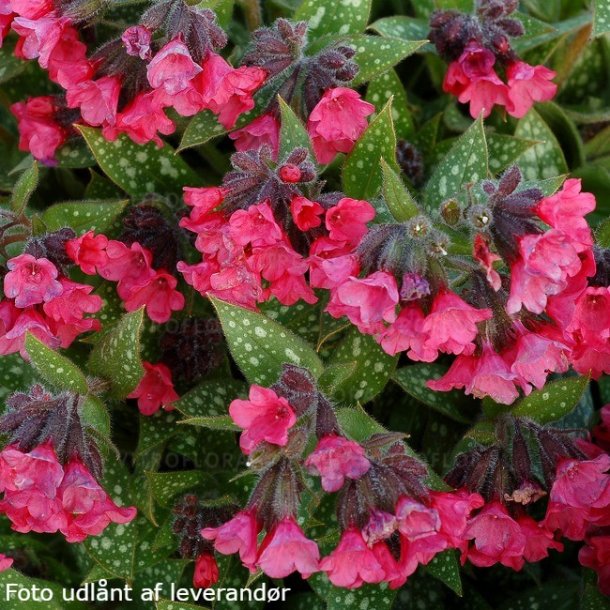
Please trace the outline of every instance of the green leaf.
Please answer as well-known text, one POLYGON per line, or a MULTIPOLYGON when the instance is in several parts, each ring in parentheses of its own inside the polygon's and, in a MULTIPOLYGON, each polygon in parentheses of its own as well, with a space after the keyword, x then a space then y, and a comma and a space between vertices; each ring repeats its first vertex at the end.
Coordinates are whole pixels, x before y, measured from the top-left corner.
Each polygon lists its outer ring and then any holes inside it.
POLYGON ((307 581, 320 597, 327 601, 326 610, 345 610, 348 608, 360 609, 361 608, 369 608, 372 610, 390 610, 398 592, 389 589, 387 583, 383 583, 378 585, 365 585, 357 589, 352 590, 335 587, 328 581, 326 575, 315 574, 307 581))
POLYGON ((352 439, 358 442, 362 442, 368 439, 371 435, 387 432, 385 428, 371 416, 359 405, 352 407, 347 407, 339 409, 336 413, 339 424, 343 432, 352 439))
POLYGON ((461 579, 459 561, 455 550, 451 549, 436 555, 432 561, 426 567, 426 571, 431 575, 445 584, 459 596, 463 596, 463 589, 461 579))
POLYGON ((96 165, 96 161, 91 151, 83 140, 79 138, 68 142, 59 148, 56 152, 55 156, 58 167, 70 169, 75 169, 92 167, 96 165))
POLYGON ((595 234, 596 236, 596 243, 603 248, 610 248, 610 217, 601 223, 598 227, 595 234))
POLYGON ((216 116, 209 109, 199 113, 192 118, 185 129, 178 151, 179 152, 185 149, 203 144, 216 137, 228 132, 218 121, 216 116))
POLYGON ((0 359, 0 404, 4 404, 5 399, 11 394, 16 391, 22 391, 28 388, 38 380, 35 370, 18 354, 3 355, 0 359))
POLYGON ((54 231, 67 226, 72 228, 78 234, 91 230, 100 233, 106 232, 113 224, 117 218, 123 211, 129 200, 88 200, 86 201, 73 201, 54 204, 45 210, 41 217, 49 231, 54 231))
POLYGON ((333 395, 334 399, 344 404, 353 404, 357 401, 363 403, 367 402, 381 392, 391 377, 395 369, 399 357, 387 355, 371 336, 363 335, 355 328, 351 328, 345 337, 333 353, 330 364, 335 365, 344 363, 350 365, 355 362, 356 366, 352 374, 346 377, 339 383, 335 384, 333 395))
POLYGON ((98 129, 82 126, 77 126, 94 155, 99 165, 109 178, 133 197, 141 197, 149 193, 170 194, 181 193, 184 185, 200 185, 200 178, 169 145, 165 143, 160 149, 153 142, 139 146, 123 134, 114 141, 107 141, 98 129))
POLYGON ((425 385, 428 380, 439 378, 446 373, 446 367, 436 363, 422 363, 408 366, 399 369, 393 374, 393 379, 406 393, 438 412, 460 423, 470 423, 471 420, 464 411, 472 403, 463 393, 457 390, 442 393, 431 390, 425 385))
POLYGON ((304 0, 294 14, 294 20, 307 20, 309 25, 309 34, 310 40, 316 40, 325 34, 347 34, 363 32, 368 22, 371 6, 371 0, 337 0, 331 3, 324 0, 304 0))
POLYGON ((589 380, 585 377, 572 377, 550 382, 539 390, 535 390, 528 396, 522 399, 512 410, 512 415, 528 417, 540 423, 547 423, 557 421, 573 410, 580 400, 586 390, 589 380))
POLYGON ((560 610, 573 610, 578 607, 579 591, 578 582, 574 583, 563 580, 548 580, 540 586, 528 588, 519 588, 516 594, 501 604, 495 607, 499 610, 531 610, 534 608, 560 610))
POLYGON ((290 106, 279 96, 279 103, 281 119, 280 139, 280 143, 278 159, 281 161, 293 150, 298 147, 302 147, 308 149, 311 155, 311 159, 315 160, 309 136, 302 122, 296 115, 290 106))
POLYGON ((17 214, 21 214, 26 207, 29 200, 38 185, 39 175, 38 163, 35 160, 32 165, 23 172, 15 184, 11 197, 11 209, 17 214))
POLYGON ((188 418, 177 423, 196 426, 217 430, 238 431, 241 429, 234 424, 230 416, 226 415, 219 416, 203 416, 188 418))
POLYGON ((371 199, 377 194, 382 185, 382 171, 380 163, 382 158, 395 165, 396 136, 394 130, 392 119, 392 101, 390 100, 356 143, 353 149, 346 159, 343 169, 343 187, 347 196, 360 199, 371 199))
POLYGON ((28 62, 16 57, 14 54, 14 45, 5 43, 9 41, 5 41, 3 48, 0 48, 0 84, 5 83, 25 70, 28 64, 28 62))
POLYGON ((515 134, 516 137, 540 142, 521 155, 516 161, 522 170, 525 180, 533 180, 551 178, 567 172, 568 168, 561 148, 551 129, 536 111, 532 109, 524 118, 519 121, 515 134))
POLYGON ((488 154, 483 122, 482 118, 478 118, 472 125, 457 141, 435 169, 426 188, 425 198, 427 210, 432 213, 437 211, 441 203, 451 197, 459 195, 466 184, 475 183, 488 177, 488 154))
POLYGON ((288 363, 307 368, 317 379, 323 371, 323 365, 317 354, 307 343, 287 329, 262 314, 241 308, 217 299, 211 298, 219 318, 232 355, 249 382, 267 385, 274 383, 280 376, 283 364, 288 363))
POLYGON ((492 133, 487 136, 487 142, 489 158, 489 168, 493 174, 498 175, 514 163, 523 154, 537 144, 537 142, 516 137, 504 134, 492 133))
POLYGON ((103 437, 109 439, 111 432, 111 424, 109 412, 103 402, 98 398, 88 394, 83 400, 79 410, 79 414, 84 424, 93 429, 103 437))
POLYGON ((150 485, 153 496, 160 505, 167 507, 171 506, 173 498, 180 494, 198 487, 202 484, 205 478, 205 474, 199 470, 189 470, 187 471, 157 472, 150 472, 146 473, 146 477, 150 485))
POLYGON ((50 383, 59 388, 67 390, 80 394, 85 394, 89 391, 86 379, 84 375, 74 363, 64 356, 53 350, 48 347, 29 332, 26 336, 25 346, 32 364, 41 377, 50 383))
POLYGON ((221 379, 219 380, 208 380, 203 382, 183 395, 179 400, 174 403, 174 407, 183 414, 188 417, 211 417, 225 415, 232 400, 242 394, 247 393, 247 386, 241 381, 230 379, 221 379))
POLYGON ((388 208, 395 220, 399 222, 403 222, 419 214, 420 212, 419 208, 397 172, 382 158, 381 163, 383 182, 383 195, 388 208))
POLYGON ((321 390, 329 395, 333 395, 338 391, 342 384, 347 383, 349 379, 355 375, 358 365, 357 361, 351 361, 351 362, 331 364, 327 366, 318 381, 319 386, 321 390))
POLYGON ((171 437, 178 435, 181 431, 175 426, 178 419, 175 411, 160 411, 150 416, 139 415, 139 427, 138 444, 136 452, 136 456, 138 459, 148 452, 163 446, 171 437))
POLYGON ((362 35, 356 35, 342 41, 357 50, 354 59, 359 66, 360 70, 352 82, 353 87, 363 84, 384 73, 393 67, 425 45, 427 41, 408 41, 398 38, 362 35))
POLYGON ((610 3, 606 0, 593 0, 593 36, 597 37, 605 33, 610 32, 610 3))
POLYGON ((111 384, 113 392, 118 398, 123 398, 136 388, 144 373, 140 353, 140 339, 143 321, 143 308, 134 312, 126 314, 114 325, 98 334, 94 347, 90 355, 88 365, 92 373, 108 379, 111 384))
POLYGON ((385 17, 378 20, 369 26, 369 28, 383 36, 389 37, 400 38, 407 40, 421 40, 426 39, 430 30, 430 27, 427 19, 418 18, 401 15, 385 17))
POLYGON ((395 70, 391 69, 369 83, 366 96, 366 100, 373 104, 378 109, 383 107, 389 100, 393 98, 392 111, 392 116, 397 137, 408 140, 413 136, 414 130, 413 120, 409 108, 407 95, 403 85, 395 70))

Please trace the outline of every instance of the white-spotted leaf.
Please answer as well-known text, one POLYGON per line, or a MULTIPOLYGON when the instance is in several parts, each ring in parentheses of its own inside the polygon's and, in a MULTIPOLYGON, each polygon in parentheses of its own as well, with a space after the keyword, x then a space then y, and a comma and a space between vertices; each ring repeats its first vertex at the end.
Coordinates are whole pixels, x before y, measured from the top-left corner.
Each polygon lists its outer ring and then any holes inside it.
POLYGON ((419 208, 408 189, 404 184, 399 174, 383 158, 381 162, 383 181, 383 195, 388 208, 395 220, 399 222, 403 222, 419 214, 420 212, 419 208))
POLYGON ((303 0, 294 16, 295 20, 308 20, 310 40, 314 40, 325 34, 339 34, 343 35, 362 32, 368 23, 371 6, 371 0, 336 0, 330 3, 324 0, 303 0))
POLYGON ((413 120, 409 108, 406 91, 398 75, 395 70, 391 69, 370 82, 367 89, 366 100, 373 104, 377 109, 381 109, 392 98, 392 115, 396 136, 403 139, 410 139, 413 135, 414 129, 413 120))
POLYGON ((85 201, 73 201, 54 204, 44 211, 41 218, 49 231, 54 231, 64 227, 70 227, 78 234, 91 230, 98 233, 104 233, 111 227, 117 218, 123 211, 129 200, 87 200, 85 201))
POLYGON ((227 131, 218 121, 216 116, 210 110, 206 110, 197 114, 191 119, 184 132, 178 151, 203 144, 214 138, 227 133, 227 131))

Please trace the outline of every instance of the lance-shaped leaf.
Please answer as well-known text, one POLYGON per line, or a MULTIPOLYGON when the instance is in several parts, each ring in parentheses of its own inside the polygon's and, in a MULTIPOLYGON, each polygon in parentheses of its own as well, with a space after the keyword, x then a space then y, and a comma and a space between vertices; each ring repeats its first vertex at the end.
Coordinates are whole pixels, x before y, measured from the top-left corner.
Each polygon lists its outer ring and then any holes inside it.
POLYGON ((54 204, 45 210, 41 217, 49 231, 54 231, 64 227, 70 227, 78 234, 91 230, 100 233, 104 233, 112 226, 127 204, 129 200, 90 200, 86 201, 73 201, 54 204))
POLYGON ((431 575, 445 584, 455 592, 458 596, 462 596, 463 590, 460 572, 460 567, 457 555, 455 550, 451 549, 436 555, 432 561, 426 567, 426 571, 431 575))
POLYGON ((395 220, 399 222, 403 222, 419 214, 420 212, 419 208, 397 172, 383 159, 381 159, 381 164, 383 180, 383 195, 388 208, 395 220))
POLYGON ((178 152, 191 147, 198 146, 207 142, 215 137, 225 134, 227 131, 218 121, 216 116, 208 110, 199 113, 192 118, 188 124, 185 130, 179 147, 178 152))
POLYGON ((395 130, 398 138, 408 139, 412 137, 414 132, 413 120, 409 108, 406 91, 396 71, 392 69, 383 74, 369 83, 367 91, 366 100, 373 104, 378 109, 382 108, 390 99, 393 99, 392 108, 392 113, 395 130))
POLYGON ((30 198, 38 185, 39 175, 38 163, 34 162, 31 166, 24 171, 16 182, 11 195, 11 208, 15 213, 20 214, 25 209, 30 198))
POLYGON ((281 160, 296 148, 300 147, 308 149, 311 154, 311 159, 315 162, 315 157, 311 145, 311 141, 307 132, 302 122, 296 115, 290 106, 280 97, 279 102, 281 123, 280 136, 280 145, 278 158, 281 160))
POLYGON ((593 0, 593 36, 600 36, 605 33, 610 32, 610 3, 606 0, 593 0))
POLYGON ((368 22, 371 6, 371 0, 338 0, 331 2, 324 0, 303 0, 294 16, 295 20, 308 20, 310 40, 315 40, 326 34, 347 34, 363 32, 368 22))

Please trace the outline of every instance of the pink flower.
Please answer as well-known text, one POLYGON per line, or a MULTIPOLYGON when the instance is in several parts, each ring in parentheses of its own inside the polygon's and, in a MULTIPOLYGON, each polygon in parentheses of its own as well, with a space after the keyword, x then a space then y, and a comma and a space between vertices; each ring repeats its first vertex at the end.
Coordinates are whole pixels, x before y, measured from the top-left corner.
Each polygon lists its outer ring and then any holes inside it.
POLYGON ((470 492, 466 490, 460 490, 452 492, 446 492, 432 491, 430 495, 431 505, 438 512, 440 519, 440 531, 446 539, 451 548, 463 548, 468 545, 465 541, 464 536, 471 514, 475 510, 481 508, 484 504, 483 498, 478 494, 470 492))
POLYGON ((24 102, 17 102, 11 106, 11 111, 17 119, 19 131, 19 150, 31 153, 38 160, 46 164, 54 164, 56 150, 67 140, 68 133, 56 120, 57 109, 53 96, 43 96, 28 99, 24 102))
POLYGON ((310 249, 309 266, 310 264, 310 285, 315 288, 323 288, 330 289, 335 288, 347 281, 350 276, 357 276, 360 270, 360 266, 357 256, 353 254, 344 254, 339 256, 326 258, 325 246, 323 242, 328 242, 327 238, 322 237, 315 240, 310 249))
POLYGON ((49 55, 48 64, 48 73, 51 80, 69 91, 80 83, 92 78, 94 71, 92 64, 87 58, 87 47, 80 39, 78 31, 72 25, 67 24, 64 28, 58 41, 49 55))
POLYGON ((337 319, 344 315, 364 333, 371 334, 384 330, 383 321, 391 323, 396 319, 395 309, 399 299, 395 277, 383 271, 378 271, 362 279, 351 277, 331 292, 331 296, 327 309, 328 313, 337 319))
POLYGON ((371 513, 369 520, 362 531, 363 538, 369 547, 380 541, 390 538, 398 528, 396 516, 380 510, 375 509, 371 513))
POLYGON ((132 56, 138 56, 143 60, 148 60, 152 58, 152 52, 150 46, 152 35, 151 31, 146 27, 142 25, 137 25, 127 28, 121 37, 126 53, 132 56))
POLYGON ((63 477, 63 470, 51 445, 47 443, 35 448, 27 453, 23 453, 14 446, 9 446, 0 452, 0 490, 4 491, 4 497, 0 502, 0 509, 11 520, 13 530, 23 533, 33 531, 41 533, 53 533, 66 522, 58 495, 58 489, 63 477))
POLYGON ((54 9, 54 3, 50 0, 8 0, 8 5, 13 12, 22 17, 35 20, 48 15, 54 9))
POLYGON ((106 246, 106 260, 101 259, 97 267, 97 271, 104 279, 119 282, 120 293, 124 290, 125 294, 129 294, 133 288, 147 284, 155 275, 155 271, 151 268, 152 254, 135 241, 130 247, 119 241, 109 240, 106 246))
POLYGON ((147 316, 154 322, 162 324, 169 320, 173 311, 179 311, 184 308, 185 300, 183 295, 176 290, 177 279, 168 273, 157 270, 145 285, 133 287, 125 297, 124 305, 127 311, 134 311, 145 305, 147 316))
POLYGON ((147 67, 147 79, 153 89, 163 88, 167 94, 174 95, 186 89, 193 78, 202 71, 202 67, 194 62, 187 47, 179 36, 166 44, 157 52, 147 67))
POLYGON ((297 227, 302 231, 308 231, 313 228, 320 226, 322 222, 320 216, 324 215, 324 210, 320 204, 301 196, 295 196, 290 203, 290 209, 292 217, 297 227))
POLYGON ((213 553, 203 553, 196 558, 193 580, 194 587, 199 588, 207 588, 218 582, 219 576, 219 569, 213 553))
POLYGON ((579 561, 582 565, 595 571, 598 577, 598 586, 603 595, 610 596, 610 536, 607 531, 602 531, 593 533, 587 537, 585 546, 580 549, 578 557, 579 561))
POLYGON ((486 279, 495 291, 499 290, 501 286, 501 280, 500 276, 493 266, 495 262, 500 261, 501 257, 491 252, 489 245, 485 238, 481 234, 477 234, 474 239, 473 252, 473 258, 479 263, 486 273, 486 279))
POLYGON ((201 531, 201 535, 205 540, 213 541, 215 550, 222 554, 227 555, 239 552, 242 563, 252 571, 255 571, 255 565, 257 557, 257 536, 260 529, 257 519, 253 510, 245 510, 237 513, 231 520, 216 528, 205 528, 201 531))
POLYGON ((595 209, 596 201, 593 194, 581 191, 581 179, 567 179, 563 185, 562 189, 553 195, 542 199, 536 204, 536 213, 544 222, 567 235, 578 251, 594 244, 591 230, 585 218, 586 215, 595 209), (576 244, 583 246, 580 249, 576 244))
POLYGON ((67 103, 70 108, 79 108, 84 121, 93 126, 99 126, 105 123, 111 125, 115 125, 119 97, 121 90, 121 78, 114 75, 102 77, 96 80, 83 81, 68 91, 66 95, 67 103))
POLYGON ((470 114, 475 119, 482 113, 485 118, 489 116, 495 105, 507 106, 508 100, 508 87, 501 81, 493 68, 495 61, 493 53, 476 42, 471 42, 466 47, 459 59, 451 63, 445 77, 443 85, 443 90, 456 96, 461 103, 470 103, 470 114))
POLYGON ((367 458, 363 447, 354 441, 335 435, 329 435, 321 438, 313 452, 306 459, 305 466, 310 473, 321 477, 322 488, 327 492, 337 492, 343 485, 346 478, 356 480, 368 472, 371 464, 367 458))
POLYGON ((279 137, 280 127, 279 122, 275 116, 270 113, 266 113, 255 119, 244 127, 229 134, 230 138, 235 141, 235 148, 239 151, 257 150, 263 146, 269 146, 273 152, 273 157, 276 161, 279 149, 279 137))
POLYGON ((240 447, 245 454, 249 454, 257 445, 263 441, 284 447, 288 441, 288 431, 295 423, 297 418, 294 411, 286 399, 277 395, 273 390, 256 385, 251 385, 248 400, 234 399, 229 407, 230 416, 237 425, 244 430, 240 438, 240 447))
POLYGON ((152 364, 148 362, 143 362, 145 373, 135 390, 128 395, 128 398, 134 398, 138 400, 138 408, 143 415, 149 416, 155 414, 161 407, 168 411, 173 409, 172 403, 179 399, 179 395, 175 392, 170 369, 163 363, 152 364))
POLYGON ((8 557, 2 553, 0 553, 0 572, 3 572, 7 570, 12 566, 14 561, 12 557, 8 557))
POLYGON ((484 344, 480 355, 461 355, 456 358, 445 375, 438 379, 426 382, 427 387, 436 391, 447 391, 457 388, 464 388, 465 394, 470 394, 477 398, 488 396, 492 397, 495 401, 504 404, 511 404, 518 396, 518 392, 515 386, 516 374, 511 371, 509 366, 500 355, 496 353, 489 343, 484 344))
POLYGON ((193 187, 183 187, 184 196, 183 197, 185 203, 203 213, 209 212, 218 206, 223 202, 225 194, 224 189, 217 187, 203 187, 199 188, 193 187))
POLYGON ((557 468, 556 477, 550 493, 550 500, 570 507, 587 509, 594 508, 603 508, 610 507, 610 476, 608 472, 610 468, 610 455, 603 454, 593 460, 582 461, 569 459, 561 461, 557 468))
POLYGON ((229 233, 234 242, 242 246, 249 244, 253 246, 269 246, 274 245, 283 238, 283 234, 282 230, 275 220, 269 202, 266 201, 257 205, 252 205, 246 210, 238 210, 233 213, 229 220, 229 233))
POLYGON ((204 107, 209 108, 213 113, 218 115, 219 122, 227 129, 231 129, 240 115, 252 109, 254 105, 253 94, 262 84, 266 77, 266 72, 258 67, 249 67, 243 66, 234 70, 221 56, 214 53, 210 53, 203 65, 203 71, 197 79, 196 87, 202 96, 204 107))
POLYGON ((96 236, 92 231, 88 231, 81 236, 70 240, 66 242, 66 251, 68 255, 80 268, 86 275, 96 275, 97 269, 107 265, 108 259, 106 252, 106 248, 108 244, 107 236, 100 234, 96 236))
POLYGON ((293 517, 286 517, 267 534, 260 547, 256 564, 266 575, 272 578, 284 578, 297 570, 304 579, 319 570, 319 563, 320 555, 316 543, 306 537, 293 517))
POLYGON ((473 540, 468 549, 462 552, 462 565, 468 560, 477 567, 489 567, 497 563, 501 564, 518 571, 524 566, 524 556, 527 540, 519 524, 511 518, 504 506, 498 502, 493 502, 484 506, 478 514, 471 519, 464 533, 464 540, 473 540))
POLYGON ((508 81, 508 111, 510 115, 519 118, 524 117, 535 103, 550 101, 555 95, 557 91, 557 85, 551 82, 557 73, 541 65, 533 66, 521 61, 513 61, 508 65, 506 74, 508 81))
POLYGON ((386 353, 393 355, 405 351, 411 360, 429 362, 434 361, 438 356, 438 351, 426 347, 428 335, 423 329, 425 317, 419 303, 412 303, 402 307, 395 321, 376 338, 386 353))
POLYGON ((61 283, 57 280, 58 272, 55 266, 46 258, 37 259, 29 254, 22 254, 7 261, 9 271, 4 278, 4 292, 7 297, 15 300, 15 305, 19 308, 23 308, 40 303, 47 302, 61 294, 63 289, 61 283))
POLYGON ((524 307, 533 313, 539 314, 543 312, 549 295, 556 295, 566 288, 568 279, 574 276, 580 271, 582 263, 577 251, 569 238, 563 233, 553 228, 543 234, 529 234, 522 236, 519 240, 520 259, 511 267, 511 282, 510 293, 506 308, 508 313, 515 314, 524 307))
POLYGON ((318 162, 324 165, 332 162, 338 152, 349 153, 358 139, 368 126, 367 117, 375 112, 375 107, 371 104, 362 100, 359 94, 352 89, 341 87, 335 87, 327 90, 309 115, 307 126, 308 132, 312 139, 313 148, 318 162))
POLYGON ((24 17, 16 17, 12 24, 12 28, 23 40, 20 51, 24 58, 31 59, 38 59, 38 62, 42 68, 47 68, 50 55, 59 41, 63 31, 69 22, 69 19, 62 17, 58 17, 53 12, 45 16, 35 19, 28 19, 24 17))
POLYGON ((7 0, 3 0, 0 3, 0 48, 2 48, 5 37, 9 34, 12 22, 15 16, 11 8, 10 4, 7 0))
POLYGON ((326 214, 325 224, 329 232, 330 239, 340 242, 344 241, 354 245, 358 244, 367 231, 366 224, 372 220, 375 216, 375 209, 366 201, 353 199, 345 197, 341 199, 337 204, 329 209, 326 214))
POLYGON ((320 563, 320 570, 326 573, 331 583, 336 586, 352 589, 360 587, 365 583, 377 584, 383 581, 386 577, 386 571, 371 549, 367 545, 360 531, 353 527, 344 531, 337 547, 332 551, 330 555, 322 559, 320 563))
POLYGON ((450 290, 442 289, 434 297, 431 310, 424 321, 422 332, 426 334, 425 349, 436 350, 446 353, 468 355, 473 353, 475 347, 473 341, 478 333, 477 324, 492 317, 491 309, 477 309, 471 306, 450 290))
POLYGON ((25 348, 25 336, 28 331, 50 348, 58 348, 61 342, 50 328, 48 320, 34 307, 23 309, 16 308, 12 301, 5 300, 0 302, 0 355, 4 355, 19 352, 24 360, 30 360, 25 348))
POLYGON ((526 561, 534 563, 548 557, 550 549, 554 549, 559 551, 563 551, 563 545, 559 542, 555 540, 553 532, 546 529, 543 523, 537 523, 534 519, 527 515, 517 517, 517 521, 525 538, 524 558, 526 561))
POLYGON ((67 524, 59 528, 69 542, 81 542, 88 536, 98 536, 110 523, 127 524, 135 518, 137 512, 135 507, 120 507, 115 504, 108 495, 78 458, 74 458, 65 466, 64 475, 58 493, 61 498, 63 510, 67 518, 67 524))

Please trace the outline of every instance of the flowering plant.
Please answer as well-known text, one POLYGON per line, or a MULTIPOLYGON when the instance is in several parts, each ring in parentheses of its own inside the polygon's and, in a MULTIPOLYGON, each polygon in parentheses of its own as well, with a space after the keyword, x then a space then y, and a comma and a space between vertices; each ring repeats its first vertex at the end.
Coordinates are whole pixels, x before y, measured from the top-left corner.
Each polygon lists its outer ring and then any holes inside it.
POLYGON ((375 0, 153 0, 0 0, 0 435, 0 585, 3 608, 105 608, 109 597, 61 597, 60 592, 87 583, 118 583, 133 594, 111 600, 116 608, 192 610, 211 600, 218 609, 266 606, 253 592, 262 586, 284 586, 286 608, 551 608, 610 608, 610 90, 610 10, 605 0, 441 0, 404 3, 375 0), (28 596, 40 584, 56 595, 38 600, 28 596))

